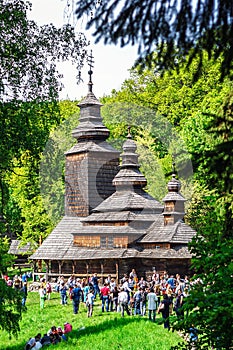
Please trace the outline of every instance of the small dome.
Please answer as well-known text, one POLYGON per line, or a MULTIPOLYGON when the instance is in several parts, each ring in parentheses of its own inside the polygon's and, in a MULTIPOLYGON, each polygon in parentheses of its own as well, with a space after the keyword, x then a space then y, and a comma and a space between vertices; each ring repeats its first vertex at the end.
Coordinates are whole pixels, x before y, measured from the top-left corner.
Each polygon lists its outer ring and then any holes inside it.
POLYGON ((179 192, 181 188, 181 184, 179 180, 176 179, 176 175, 174 174, 173 173, 172 178, 168 183, 167 187, 169 192, 177 192, 177 193, 179 192))
POLYGON ((146 186, 147 182, 145 177, 141 173, 139 169, 138 156, 136 152, 137 147, 135 141, 133 141, 130 132, 128 132, 127 139, 124 143, 122 147, 124 152, 121 155, 122 159, 122 163, 120 167, 120 170, 113 180, 113 185, 118 187, 125 187, 130 186, 128 187, 136 186, 142 188, 146 186))
POLYGON ((131 140, 133 139, 128 138, 124 143, 122 147, 124 152, 127 153, 135 153, 135 152, 137 148, 135 141, 131 140))

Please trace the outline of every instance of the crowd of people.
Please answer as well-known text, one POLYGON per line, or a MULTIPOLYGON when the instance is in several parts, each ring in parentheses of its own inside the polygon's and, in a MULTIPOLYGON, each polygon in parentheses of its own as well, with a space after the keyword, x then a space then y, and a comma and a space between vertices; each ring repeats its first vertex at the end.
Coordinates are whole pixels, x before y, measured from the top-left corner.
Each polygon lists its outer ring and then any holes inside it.
MULTIPOLYGON (((139 315, 144 316, 147 314, 150 320, 155 321, 156 313, 161 313, 164 320, 164 327, 170 329, 169 316, 174 313, 180 318, 184 317, 184 312, 182 307, 188 294, 191 284, 187 275, 182 278, 179 274, 170 275, 165 271, 160 275, 155 269, 152 275, 146 279, 143 277, 138 277, 134 268, 128 275, 125 274, 119 283, 109 274, 102 285, 96 272, 89 279, 85 278, 80 279, 72 275, 66 281, 63 276, 59 276, 54 287, 53 285, 43 277, 40 280, 39 297, 40 295, 40 308, 43 309, 45 304, 45 300, 50 300, 53 289, 60 294, 61 305, 67 305, 69 299, 73 305, 73 313, 76 314, 79 312, 80 303, 85 303, 87 310, 87 317, 93 316, 94 302, 98 296, 101 300, 101 306, 102 312, 120 312, 123 318, 126 312, 129 315, 139 315)), ((22 304, 26 309, 26 301, 28 292, 27 287, 28 278, 30 278, 29 273, 24 273, 20 276, 16 275, 13 279, 5 278, 7 284, 22 292, 22 304)))
POLYGON ((15 275, 12 279, 10 276, 6 275, 3 276, 5 281, 7 285, 16 289, 20 289, 22 288, 24 283, 27 282, 31 277, 32 279, 32 272, 30 271, 26 272, 22 273, 24 274, 15 275))
POLYGON ((41 333, 39 333, 34 337, 30 338, 25 346, 25 350, 37 350, 42 348, 43 346, 54 345, 62 341, 62 340, 67 341, 67 334, 72 331, 72 326, 70 323, 66 323, 65 322, 63 330, 59 325, 59 327, 53 326, 49 329, 47 333, 45 333, 42 337, 41 333))
POLYGON ((28 292, 28 281, 31 277, 32 279, 32 272, 30 271, 28 272, 24 272, 23 274, 17 275, 16 275, 12 278, 11 279, 8 275, 4 275, 4 279, 6 283, 8 286, 20 291, 22 294, 22 305, 25 310, 26 308, 26 303, 28 292))
MULTIPOLYGON (((118 284, 115 279, 110 275, 105 279, 104 283, 100 285, 99 279, 96 273, 91 276, 88 280, 86 278, 80 279, 71 274, 67 281, 60 275, 54 288, 56 292, 60 293, 61 305, 67 305, 69 299, 73 305, 73 313, 78 314, 80 303, 85 303, 87 310, 87 316, 90 317, 93 315, 94 303, 98 296, 101 301, 101 308, 102 312, 120 312, 123 318, 126 312, 129 315, 137 315, 144 316, 148 315, 149 320, 155 322, 157 312, 161 313, 164 320, 164 327, 170 329, 169 318, 170 314, 175 314, 180 318, 184 316, 184 312, 182 307, 189 292, 190 286, 188 275, 183 278, 178 274, 169 276, 165 270, 163 274, 159 274, 156 270, 147 280, 143 277, 138 278, 134 268, 128 275, 124 275, 118 284)), ((44 297, 49 298, 51 291, 51 284, 42 280, 41 287, 39 291, 41 300, 41 306, 43 309, 44 297)))
MULTIPOLYGON (((96 272, 89 279, 85 278, 80 279, 72 275, 66 280, 63 276, 59 276, 55 285, 41 277, 40 282, 39 294, 40 298, 40 308, 43 309, 45 304, 45 300, 50 300, 52 291, 60 293, 60 301, 61 305, 66 306, 69 301, 73 306, 73 313, 78 314, 81 302, 85 304, 86 308, 87 317, 92 317, 95 303, 97 299, 101 301, 101 308, 102 312, 119 312, 123 318, 125 314, 135 316, 145 316, 154 323, 156 319, 156 314, 161 313, 163 320, 164 328, 170 329, 169 317, 173 314, 180 318, 184 318, 184 311, 183 307, 185 300, 189 293, 192 283, 196 283, 199 281, 190 282, 188 276, 181 278, 180 274, 170 275, 165 271, 161 274, 156 271, 146 279, 143 277, 138 278, 136 271, 133 268, 130 273, 126 275, 117 283, 116 279, 110 275, 101 283, 96 272)), ((35 337, 29 339, 24 349, 38 349, 44 345, 56 343, 66 339, 67 329, 53 326, 48 333, 43 335, 39 334, 35 337)), ((26 308, 28 273, 22 275, 16 276, 12 280, 5 278, 7 284, 22 292, 22 305, 26 308)))

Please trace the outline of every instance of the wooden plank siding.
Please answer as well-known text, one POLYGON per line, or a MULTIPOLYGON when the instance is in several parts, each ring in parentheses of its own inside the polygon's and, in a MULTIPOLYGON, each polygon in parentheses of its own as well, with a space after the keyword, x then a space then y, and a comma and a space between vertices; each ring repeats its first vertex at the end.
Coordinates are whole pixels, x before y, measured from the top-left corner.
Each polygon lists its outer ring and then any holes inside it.
POLYGON ((80 235, 78 236, 74 236, 74 245, 81 247, 103 248, 127 248, 128 246, 128 237, 126 236, 115 237, 111 236, 84 236, 80 235))

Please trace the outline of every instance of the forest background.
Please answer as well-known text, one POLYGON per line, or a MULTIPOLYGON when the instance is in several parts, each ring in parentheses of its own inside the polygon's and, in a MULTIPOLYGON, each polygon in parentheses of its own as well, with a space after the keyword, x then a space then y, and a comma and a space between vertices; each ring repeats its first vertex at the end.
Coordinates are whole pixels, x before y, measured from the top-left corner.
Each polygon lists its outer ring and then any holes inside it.
MULTIPOLYGON (((226 349, 232 347, 232 302, 233 298, 231 285, 233 272, 232 253, 233 246, 232 223, 232 138, 233 108, 232 79, 227 74, 223 79, 221 70, 223 57, 209 59, 209 55, 203 49, 202 66, 200 67, 198 59, 193 59, 187 70, 188 57, 176 61, 176 67, 161 73, 157 65, 152 63, 132 68, 130 78, 124 82, 120 91, 112 91, 111 95, 101 98, 103 121, 110 131, 110 142, 121 150, 122 143, 127 134, 127 127, 131 124, 131 132, 137 144, 140 157, 141 169, 148 181, 147 191, 160 201, 166 193, 166 185, 172 172, 172 164, 175 160, 178 175, 182 183, 182 192, 187 199, 187 222, 197 230, 197 235, 190 246, 190 251, 194 254, 193 267, 204 283, 194 289, 187 307, 193 311, 187 320, 176 326, 187 329, 192 323, 198 324, 204 343, 212 344, 217 342, 226 349), (198 70, 198 79, 194 78, 198 70)), ((46 237, 64 214, 64 153, 73 143, 71 131, 78 124, 79 110, 77 106, 78 101, 56 101, 58 85, 53 81, 55 69, 50 60, 41 70, 41 63, 47 55, 36 57, 37 43, 44 44, 53 59, 59 51, 65 60, 69 54, 78 61, 81 68, 85 55, 85 38, 80 37, 76 40, 71 27, 59 32, 52 26, 39 31, 32 22, 30 26, 23 16, 17 19, 17 23, 9 46, 9 32, 4 36, 7 56, 1 55, 1 66, 5 75, 15 73, 10 81, 14 88, 9 92, 7 85, 1 80, 0 126, 2 133, 0 144, 1 176, 0 180, 1 194, 1 217, 0 230, 4 238, 1 242, 1 252, 7 252, 8 243, 5 237, 17 236, 23 243, 30 242, 35 249, 46 237), (29 76, 31 91, 25 83, 25 90, 16 89, 23 81, 23 75, 29 76), (22 66, 22 58, 25 53, 24 48, 28 48, 27 62, 22 66), (73 43, 78 39, 78 43, 67 53, 68 42, 73 43), (32 72, 37 67, 36 74, 30 74, 28 62, 32 62, 32 72), (19 32, 17 28, 21 24, 24 31, 19 32), (37 33, 36 41, 30 40, 37 33), (19 61, 21 72, 18 76, 19 61), (49 89, 54 82, 54 90, 49 89), (17 37, 18 42, 14 41, 13 37, 17 37)), ((1 18, 12 32, 12 18, 7 19, 2 10, 1 18)), ((6 266, 9 256, 1 254, 1 266, 6 266)), ((1 10, 6 8, 1 0, 1 10)), ((157 54, 153 54, 155 63, 157 54)))

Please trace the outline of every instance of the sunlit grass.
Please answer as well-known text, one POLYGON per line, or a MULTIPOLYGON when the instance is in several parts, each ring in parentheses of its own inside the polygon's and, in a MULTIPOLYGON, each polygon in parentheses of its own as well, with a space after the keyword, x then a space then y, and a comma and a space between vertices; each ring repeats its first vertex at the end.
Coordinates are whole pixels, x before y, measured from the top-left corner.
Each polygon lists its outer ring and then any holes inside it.
POLYGON ((53 325, 63 327, 65 322, 71 323, 73 327, 73 331, 69 334, 67 343, 64 341, 54 346, 57 349, 71 350, 75 349, 96 350, 105 348, 105 350, 124 349, 151 350, 151 349, 168 350, 172 345, 176 345, 181 339, 179 335, 175 333, 167 331, 160 322, 162 317, 158 314, 156 323, 150 322, 147 317, 133 316, 125 316, 123 319, 120 314, 115 312, 102 313, 99 299, 95 304, 92 318, 87 318, 85 304, 80 304, 80 312, 74 316, 71 301, 65 306, 60 305, 60 296, 56 293, 52 293, 52 297, 50 301, 46 301, 44 310, 40 310, 39 301, 39 294, 36 292, 31 292, 28 297, 27 304, 27 311, 24 312, 21 323, 21 330, 18 339, 13 338, 9 340, 8 333, 2 332, 0 339, 0 350, 18 350, 23 349, 29 338, 34 336, 38 333, 45 334, 53 325))

